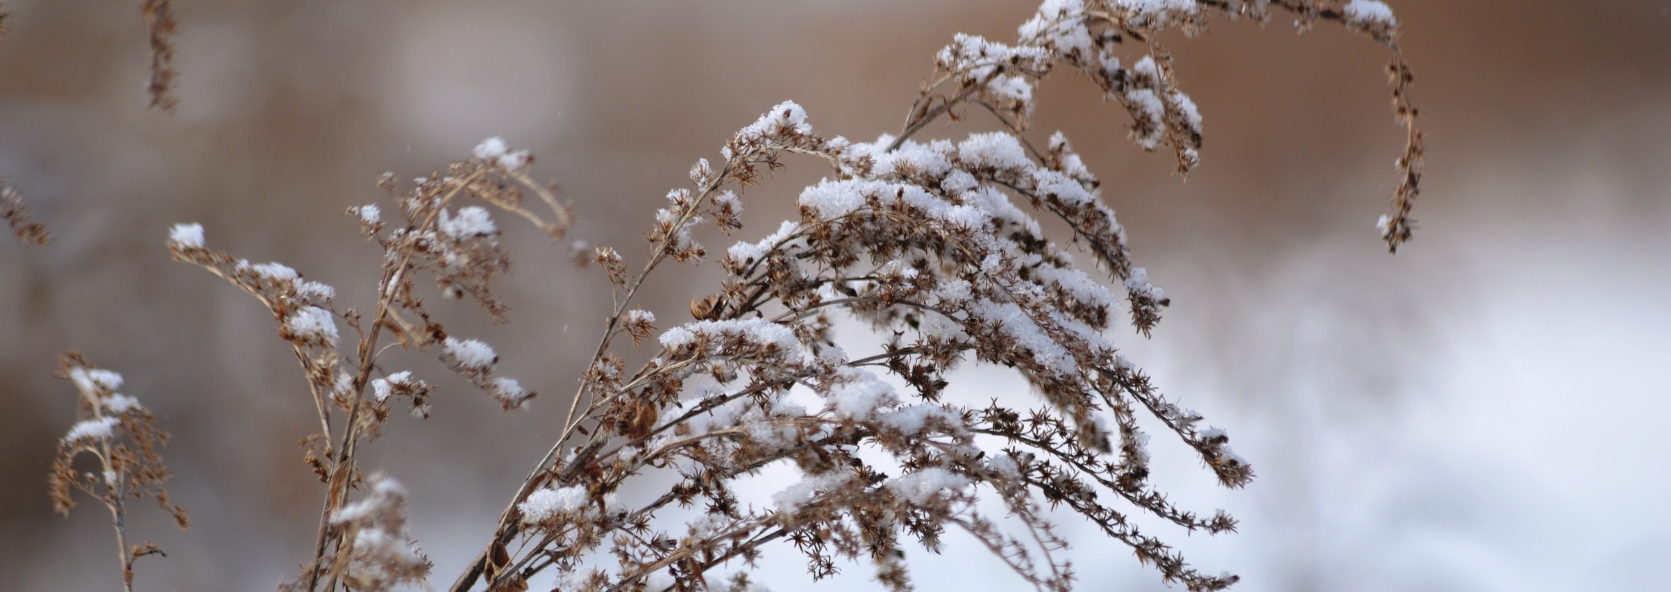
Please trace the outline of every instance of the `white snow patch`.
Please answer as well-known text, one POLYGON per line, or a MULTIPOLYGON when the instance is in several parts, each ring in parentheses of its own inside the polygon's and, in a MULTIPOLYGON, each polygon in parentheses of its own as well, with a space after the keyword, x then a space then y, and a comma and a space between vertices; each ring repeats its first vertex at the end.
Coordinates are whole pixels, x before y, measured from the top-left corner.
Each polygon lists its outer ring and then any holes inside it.
POLYGON ((198 223, 179 223, 170 228, 169 243, 177 248, 184 250, 204 248, 205 243, 203 227, 198 223))

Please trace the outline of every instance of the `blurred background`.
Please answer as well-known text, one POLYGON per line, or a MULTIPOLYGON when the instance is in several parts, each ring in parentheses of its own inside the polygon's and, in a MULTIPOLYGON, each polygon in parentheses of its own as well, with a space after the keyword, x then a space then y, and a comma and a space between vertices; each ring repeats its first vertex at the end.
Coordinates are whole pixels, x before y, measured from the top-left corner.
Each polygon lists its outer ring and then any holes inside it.
MULTIPOLYGON (((1139 521, 1205 571, 1241 574, 1240 590, 1610 590, 1671 588, 1671 470, 1671 123, 1671 0, 1396 1, 1430 153, 1415 243, 1389 257, 1372 227, 1392 188, 1402 134, 1389 113, 1383 47, 1329 25, 1298 37, 1283 15, 1268 24, 1219 21, 1202 37, 1163 36, 1180 78, 1205 115, 1204 164, 1186 180, 1173 174, 1170 155, 1143 153, 1126 140, 1123 112, 1065 70, 1042 87, 1035 134, 1063 129, 1103 181, 1141 263, 1174 302, 1152 339, 1110 331, 1166 391, 1226 430, 1260 475, 1246 490, 1222 491, 1177 442, 1156 436, 1157 483, 1186 508, 1228 510, 1243 521, 1239 534, 1210 537, 1139 521)), ((368 304, 378 257, 342 210, 380 199, 377 174, 424 175, 494 135, 536 153, 535 175, 557 180, 583 220, 575 234, 642 262, 651 215, 692 164, 779 100, 799 101, 820 133, 867 140, 896 130, 939 48, 959 31, 1006 41, 1037 6, 1025 0, 607 2, 451 0, 176 0, 180 108, 172 115, 146 109, 146 35, 136 3, 12 0, 0 62, 0 169, 55 237, 45 249, 0 244, 0 570, 11 590, 112 590, 120 585, 104 509, 86 502, 67 519, 52 513, 45 480, 57 440, 74 421, 75 389, 52 376, 55 356, 74 347, 116 372, 175 436, 164 455, 175 476, 167 485, 195 522, 181 534, 151 505, 133 511, 131 537, 159 542, 170 556, 138 562, 137 590, 268 590, 296 573, 314 538, 320 494, 296 443, 317 425, 293 357, 258 302, 198 269, 169 261, 162 240, 174 221, 203 222, 210 245, 256 261, 280 261, 339 289, 339 305, 368 304)), ((506 218, 516 272, 502 284, 512 322, 495 327, 471 307, 436 305, 452 331, 496 344, 504 371, 542 392, 530 411, 507 414, 430 361, 394 356, 443 388, 427 422, 396 416, 363 461, 411 487, 411 531, 436 563, 434 587, 444 587, 482 545, 509 494, 547 447, 610 300, 600 271, 573 269, 561 248, 506 218)), ((1157 575, 1086 524, 1063 521, 1083 589, 1162 590, 1157 575)), ((921 590, 1016 590, 1024 584, 964 537, 939 554, 911 553, 921 590)), ((739 236, 701 235, 711 252, 767 233, 793 212, 799 189, 828 171, 804 158, 744 194, 746 227, 739 236)), ((666 270, 646 299, 665 326, 686 320, 689 297, 714 290, 719 269, 712 263, 666 270)), ((1026 386, 1000 370, 969 368, 965 397, 1024 399, 1026 386)), ((805 563, 779 552, 758 573, 776 591, 801 589, 805 563)), ((869 566, 854 565, 820 590, 871 587, 869 566)), ((959 137, 984 125, 975 118, 923 137, 959 137)))

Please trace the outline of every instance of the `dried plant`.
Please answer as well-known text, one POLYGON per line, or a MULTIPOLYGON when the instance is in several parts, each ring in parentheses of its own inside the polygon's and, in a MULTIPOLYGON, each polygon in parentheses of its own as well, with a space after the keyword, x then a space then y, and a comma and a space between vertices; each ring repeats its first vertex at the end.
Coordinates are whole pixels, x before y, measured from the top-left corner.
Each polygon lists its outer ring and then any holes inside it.
POLYGON ((141 13, 149 34, 150 62, 148 88, 151 107, 171 112, 178 102, 172 91, 178 83, 173 64, 175 49, 174 40, 178 33, 177 24, 172 14, 171 0, 142 0, 141 13))
POLYGON ((166 555, 154 542, 128 545, 126 504, 129 498, 137 499, 149 495, 184 531, 190 524, 185 510, 172 502, 162 484, 170 476, 157 449, 167 441, 169 435, 157 428, 153 416, 133 397, 115 392, 124 382, 117 372, 95 368, 78 353, 73 351, 60 358, 58 374, 74 383, 80 393, 78 421, 60 441, 49 482, 54 509, 67 516, 76 503, 71 490, 78 490, 102 502, 111 513, 123 577, 124 590, 131 592, 134 578, 133 562, 146 555, 166 555), (99 464, 97 471, 76 471, 72 464, 83 453, 92 455, 99 464))
MULTIPOLYGON (((328 488, 314 559, 298 583, 303 589, 334 588, 338 579, 354 583, 353 589, 378 589, 411 578, 416 567, 389 568, 390 578, 378 579, 350 569, 357 562, 346 560, 357 542, 343 517, 351 488, 361 483, 355 455, 359 443, 377 436, 394 403, 404 400, 414 415, 427 416, 430 386, 408 371, 387 372, 375 363, 385 334, 406 348, 427 352, 496 399, 507 410, 522 407, 535 395, 514 379, 496 375, 497 353, 484 342, 450 336, 431 316, 415 289, 418 272, 433 275, 444 297, 473 299, 497 319, 507 309, 489 289, 492 278, 508 269, 509 259, 498 243, 499 231, 486 208, 458 205, 465 200, 480 201, 526 218, 555 239, 563 236, 571 215, 550 187, 536 182, 525 172, 532 160, 526 151, 510 151, 496 138, 476 148, 476 157, 416 180, 416 185, 396 202, 401 221, 391 228, 376 205, 356 207, 347 212, 358 220, 362 232, 385 251, 377 298, 369 319, 355 309, 340 310, 334 305, 335 291, 330 286, 303 279, 295 270, 278 263, 255 264, 206 248, 201 225, 177 224, 170 233, 169 248, 176 259, 200 265, 263 301, 279 323, 279 336, 290 342, 307 378, 322 430, 308 440, 307 461, 328 488), (339 348, 338 318, 356 332, 357 343, 350 355, 339 348), (530 195, 537 199, 545 212, 527 208, 530 195)), ((396 180, 390 173, 380 183, 392 191, 396 180)))
MULTIPOLYGON (((48 244, 50 240, 46 227, 31 218, 18 190, 5 182, 4 178, 0 176, 0 217, 5 220, 14 238, 19 244, 38 246, 48 244)), ((4 4, 0 2, 0 41, 3 41, 5 34, 10 26, 10 13, 5 10, 4 4)))
POLYGON ((19 192, 15 187, 5 184, 4 179, 0 177, 0 218, 4 218, 9 227, 14 238, 19 244, 39 246, 50 242, 50 238, 45 226, 30 217, 27 206, 23 203, 19 192))
MULTIPOLYGON (((146 26, 149 39, 150 63, 147 89, 150 99, 149 107, 172 113, 178 101, 173 92, 178 83, 178 74, 173 65, 175 50, 175 40, 178 35, 178 22, 173 18, 171 0, 141 0, 141 17, 146 26)), ((0 1, 0 40, 2 40, 10 25, 10 13, 4 10, 5 4, 0 1)))
MULTIPOLYGON (((0 177, 0 217, 5 220, 17 242, 24 245, 46 245, 50 240, 45 226, 31 219, 27 207, 23 204, 20 193, 16 188, 6 183, 3 177, 0 177)), ((4 4, 0 2, 0 41, 2 41, 10 26, 10 13, 5 10, 4 4)))
MULTIPOLYGON (((1276 9, 1293 14, 1302 30, 1321 20, 1338 22, 1392 48, 1395 113, 1408 132, 1399 188, 1380 227, 1390 250, 1409 239, 1422 155, 1407 66, 1398 53, 1396 22, 1385 4, 1369 0, 1048 0, 1010 45, 962 34, 944 49, 898 134, 863 143, 816 134, 801 107, 785 101, 729 139, 716 162, 700 159, 690 170, 691 187, 671 190, 648 232, 654 252, 636 271, 610 246, 591 250, 614 294, 611 313, 551 447, 512 494, 485 547, 450 589, 526 590, 536 573, 555 572, 559 591, 753 589, 745 571, 727 579, 709 574, 722 565, 752 566, 766 545, 779 540, 806 555, 814 579, 834 574, 840 560, 868 560, 889 590, 912 589, 904 552, 909 541, 936 552, 948 530, 964 531, 1039 590, 1070 590, 1075 576, 1046 508, 1074 511, 1158 570, 1162 579, 1195 590, 1223 590, 1238 577, 1205 574, 1127 519, 1130 512, 1144 512, 1190 531, 1234 532, 1234 518, 1179 509, 1149 483, 1150 459, 1139 416, 1151 416, 1191 449, 1226 488, 1246 485, 1254 471, 1199 414, 1171 403, 1103 334, 1124 311, 1137 332, 1148 336, 1170 300, 1132 260, 1124 229, 1100 196, 1100 184, 1059 131, 1039 145, 1030 138, 1035 86, 1060 67, 1085 75, 1132 115, 1131 137, 1144 150, 1170 149, 1185 174, 1200 161, 1201 119, 1155 36, 1165 28, 1198 34, 1214 16, 1267 21, 1276 9), (785 154, 807 155, 829 164, 832 175, 799 194, 800 215, 761 240, 738 242, 718 257, 726 277, 713 293, 691 298, 691 321, 657 332, 658 315, 634 305, 648 278, 666 263, 698 262, 709 255, 695 234, 708 221, 727 235, 741 229, 742 191, 781 166, 785 154), (961 403, 948 374, 968 362, 1008 366, 1026 378, 1038 395, 1035 405, 961 403), (793 466, 803 477, 759 508, 739 501, 737 483, 771 466, 793 466), (989 112, 1006 131, 971 134, 960 141, 915 139, 935 122, 977 111, 989 112), (849 352, 838 344, 836 324, 853 318, 886 340, 879 351, 849 352), (624 337, 655 352, 630 370, 624 337), (632 504, 621 493, 645 494, 651 474, 675 482, 632 504), (1037 217, 1056 218, 1072 235, 1052 237, 1037 217), (1107 272, 1119 295, 1090 272, 1107 272)), ((574 217, 554 186, 531 177, 532 157, 493 137, 469 157, 405 184, 385 173, 393 216, 376 204, 348 209, 363 235, 382 251, 376 300, 366 311, 338 306, 333 289, 279 263, 256 264, 208 247, 201 225, 176 224, 167 243, 174 258, 203 267, 257 298, 268 308, 303 369, 320 423, 304 457, 326 487, 314 549, 291 590, 381 590, 424 579, 431 565, 405 533, 405 491, 388 476, 363 474, 356 451, 378 434, 397 403, 426 418, 434 388, 411 370, 389 367, 380 355, 391 345, 430 355, 508 410, 525 407, 535 394, 499 372, 494 347, 449 332, 424 304, 418 276, 433 278, 442 297, 473 300, 498 322, 507 310, 491 283, 510 267, 491 208, 523 218, 556 242, 564 239, 574 217)))

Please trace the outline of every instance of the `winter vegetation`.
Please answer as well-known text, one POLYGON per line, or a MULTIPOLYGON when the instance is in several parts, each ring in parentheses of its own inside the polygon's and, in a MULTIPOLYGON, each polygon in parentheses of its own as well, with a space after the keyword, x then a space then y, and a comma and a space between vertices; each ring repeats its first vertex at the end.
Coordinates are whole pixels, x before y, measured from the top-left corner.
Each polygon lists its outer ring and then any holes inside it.
MULTIPOLYGON (((1047 0, 1011 42, 959 34, 932 59, 934 68, 900 128, 865 142, 822 133, 801 105, 782 101, 689 168, 690 186, 671 189, 645 229, 654 250, 644 262, 577 238, 576 206, 535 172, 536 158, 494 136, 461 158, 415 178, 387 172, 378 180, 386 198, 345 212, 382 263, 363 277, 377 288, 374 302, 342 303, 334 289, 283 263, 255 263, 214 247, 217 229, 186 221, 158 231, 173 258, 222 278, 266 307, 301 368, 318 424, 305 438, 304 459, 321 483, 317 538, 284 590, 384 590, 418 584, 454 590, 522 591, 535 576, 553 576, 562 591, 754 590, 748 573, 768 545, 788 546, 804 555, 811 579, 825 578, 846 562, 869 564, 884 589, 912 590, 906 547, 938 550, 949 531, 971 536, 1037 590, 1070 591, 1076 575, 1049 511, 1066 509, 1126 546, 1163 581, 1192 590, 1225 590, 1238 576, 1199 567, 1127 518, 1147 514, 1189 533, 1234 533, 1238 522, 1227 513, 1178 507, 1150 483, 1149 424, 1187 446, 1223 487, 1242 488, 1256 473, 1231 447, 1229 434, 1168 396, 1104 334, 1122 324, 1149 336, 1170 301, 1129 249, 1126 232, 1065 132, 1033 128, 1035 88, 1058 70, 1083 76, 1130 116, 1130 139, 1143 150, 1170 152, 1185 175, 1202 161, 1203 116, 1180 86, 1157 34, 1173 28, 1194 36, 1216 20, 1339 25, 1389 48, 1393 111, 1406 136, 1390 208, 1375 225, 1390 251, 1411 238, 1423 148, 1392 10, 1375 0, 1047 0), (398 409, 427 418, 436 389, 423 375, 451 371, 508 413, 534 405, 537 393, 500 369, 501 356, 523 356, 450 329, 430 305, 435 299, 470 300, 497 323, 510 308, 493 281, 511 269, 504 232, 545 234, 562 255, 592 267, 614 303, 576 390, 539 398, 565 410, 544 454, 512 492, 497 523, 480 525, 480 551, 461 574, 438 574, 406 528, 408 491, 397 480, 360 462, 398 409), (827 167, 827 176, 798 194, 799 215, 766 234, 745 234, 741 215, 748 190, 793 156, 827 167), (640 309, 646 278, 669 265, 717 261, 724 280, 691 296, 689 312, 640 309), (1025 376, 1036 396, 1031 405, 966 404, 947 374, 969 363, 1006 366, 1025 376), (793 467, 800 478, 759 506, 739 501, 737 485, 769 467, 793 467), (977 117, 995 120, 1002 131, 929 138, 945 122, 977 117), (874 351, 841 342, 837 322, 867 326, 884 344, 874 351), (394 347, 431 357, 432 368, 396 366, 383 356, 394 347), (754 237, 710 253, 714 235, 754 237)), ((168 438, 137 398, 119 393, 123 378, 70 352, 60 370, 81 395, 79 416, 63 437, 50 481, 54 504, 68 513, 81 491, 110 509, 126 584, 132 589, 135 559, 163 551, 151 543, 132 545, 124 522, 130 499, 149 496, 186 528, 186 513, 168 498, 160 447, 168 438)), ((151 106, 172 108, 174 22, 167 0, 146 0, 143 15, 151 29, 151 106)), ((11 187, 3 188, 0 209, 20 243, 45 244, 46 236, 11 187)))

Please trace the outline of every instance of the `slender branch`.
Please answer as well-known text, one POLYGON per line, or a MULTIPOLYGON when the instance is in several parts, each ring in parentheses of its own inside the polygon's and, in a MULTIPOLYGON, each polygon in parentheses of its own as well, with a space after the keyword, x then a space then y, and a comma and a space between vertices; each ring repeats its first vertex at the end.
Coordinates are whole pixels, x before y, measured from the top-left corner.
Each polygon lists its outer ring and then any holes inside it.
MULTIPOLYGON (((122 483, 122 475, 118 473, 116 483, 106 483, 113 490, 108 493, 112 501, 107 505, 112 515, 112 522, 116 537, 119 561, 122 568, 123 586, 124 592, 132 592, 132 583, 134 576, 131 553, 127 543, 125 515, 125 494, 122 483)), ((110 470, 108 463, 105 463, 106 471, 110 470)))

